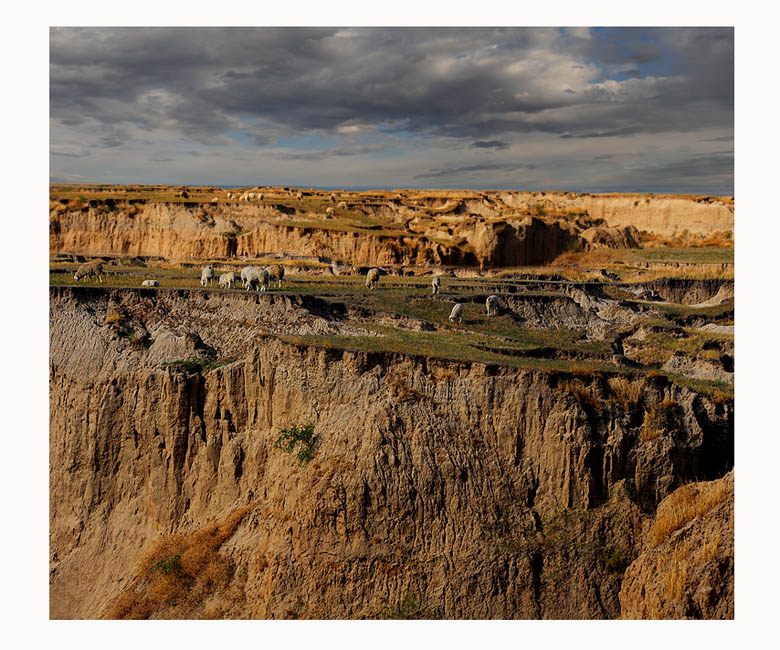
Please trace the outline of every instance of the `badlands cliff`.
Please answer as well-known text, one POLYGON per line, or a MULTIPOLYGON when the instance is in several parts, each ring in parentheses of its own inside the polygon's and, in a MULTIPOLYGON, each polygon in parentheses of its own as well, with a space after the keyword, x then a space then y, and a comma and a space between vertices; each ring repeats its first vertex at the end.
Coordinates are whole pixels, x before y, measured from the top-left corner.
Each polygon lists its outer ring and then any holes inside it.
POLYGON ((399 264, 426 264, 492 267, 544 264, 564 252, 600 247, 637 247, 641 230, 654 236, 703 236, 733 231, 733 200, 699 197, 509 192, 460 193, 452 192, 398 192, 381 194, 341 193, 331 201, 327 193, 311 193, 299 200, 295 192, 266 193, 262 201, 250 202, 227 197, 225 190, 217 189, 184 199, 146 188, 134 198, 114 192, 93 195, 71 188, 53 190, 50 205, 50 254, 162 257, 171 260, 232 259, 283 251, 286 255, 333 259, 352 265, 399 264))
POLYGON ((733 402, 674 384, 662 375, 612 377, 595 373, 574 374, 386 352, 354 352, 283 341, 284 334, 353 334, 361 329, 341 311, 290 294, 259 296, 225 292, 51 287, 50 292, 50 613, 53 618, 139 617, 144 618, 518 618, 733 617, 733 569, 728 560, 734 482, 714 492, 695 483, 720 479, 733 467, 733 402), (310 462, 303 464, 274 445, 282 429, 308 423, 316 431, 310 462), (679 489, 694 506, 691 517, 667 518, 679 489), (664 428, 647 427, 647 413, 664 412, 664 428), (208 358, 210 365, 181 362, 208 358))

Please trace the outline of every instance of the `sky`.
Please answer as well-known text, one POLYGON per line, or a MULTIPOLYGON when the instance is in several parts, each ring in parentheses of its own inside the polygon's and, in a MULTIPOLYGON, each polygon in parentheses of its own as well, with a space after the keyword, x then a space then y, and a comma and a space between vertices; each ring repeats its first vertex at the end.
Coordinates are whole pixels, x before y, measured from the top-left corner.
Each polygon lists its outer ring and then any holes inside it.
POLYGON ((392 28, 50 27, 50 181, 59 182, 202 184, 237 186, 277 184, 327 188, 451 188, 643 192, 729 195, 734 193, 734 30, 730 27, 677 28, 407 27, 392 28))

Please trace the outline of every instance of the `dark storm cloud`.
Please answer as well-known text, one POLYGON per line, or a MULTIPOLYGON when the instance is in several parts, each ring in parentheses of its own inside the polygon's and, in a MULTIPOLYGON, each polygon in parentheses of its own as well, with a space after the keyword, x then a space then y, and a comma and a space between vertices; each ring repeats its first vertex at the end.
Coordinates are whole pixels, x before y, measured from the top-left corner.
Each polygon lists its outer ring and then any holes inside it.
POLYGON ((556 29, 458 28, 337 29, 279 28, 54 28, 51 33, 51 116, 63 123, 77 124, 79 119, 90 118, 106 126, 127 122, 149 129, 164 128, 207 144, 237 126, 241 120, 261 119, 270 128, 299 132, 334 129, 353 120, 378 124, 403 122, 406 132, 487 140, 498 133, 542 131, 587 138, 602 132, 619 134, 684 130, 700 126, 699 117, 708 115, 707 124, 729 128, 733 119, 733 31, 729 29, 632 29, 594 30, 587 36, 556 29), (635 73, 640 65, 658 66, 639 78, 610 82, 610 65, 635 73))
POLYGON ((492 140, 490 141, 477 141, 472 143, 471 147, 476 148, 498 149, 499 150, 508 149, 509 145, 505 142, 498 140, 492 140))
POLYGON ((647 182, 671 183, 681 178, 724 176, 733 176, 734 160, 733 154, 725 153, 721 155, 698 156, 666 164, 641 167, 634 170, 647 182))
POLYGON ((111 173, 142 177, 149 161, 178 163, 165 166, 174 174, 200 174, 204 182, 233 183, 238 176, 262 173, 286 183, 289 173, 312 185, 317 174, 333 185, 368 183, 363 177, 373 166, 401 187, 415 177, 443 183, 459 174, 506 173, 535 169, 534 182, 558 183, 557 179, 575 179, 585 189, 594 159, 601 171, 626 175, 609 182, 630 184, 635 168, 618 169, 614 159, 598 157, 636 150, 639 157, 618 161, 639 165, 651 145, 657 165, 643 165, 650 179, 690 172, 691 182, 724 184, 722 155, 709 153, 709 162, 694 154, 707 150, 707 142, 727 142, 733 138, 734 63, 733 29, 727 28, 53 28, 50 33, 51 175, 80 173, 86 177, 111 173), (535 167, 510 160, 519 149, 535 167))
POLYGON ((111 148, 120 146, 124 144, 124 140, 116 136, 112 135, 108 135, 100 138, 100 145, 104 147, 111 148))
POLYGON ((733 180, 734 156, 730 152, 724 154, 693 156, 681 160, 645 165, 634 165, 620 176, 615 177, 602 187, 598 187, 593 191, 637 191, 693 193, 705 193, 713 195, 732 195, 734 191, 733 180))
POLYGON ((429 172, 416 175, 414 178, 422 179, 423 178, 438 178, 450 176, 454 176, 466 173, 493 171, 505 172, 509 171, 530 170, 535 169, 535 166, 523 163, 491 163, 487 164, 478 164, 454 168, 434 169, 429 172))
POLYGON ((703 142, 724 142, 733 141, 734 137, 733 135, 727 135, 729 136, 724 136, 715 138, 703 139, 699 141, 703 142))
POLYGON ((363 145, 351 147, 323 149, 318 151, 292 152, 279 153, 275 157, 282 160, 322 160, 331 157, 338 157, 362 155, 376 152, 388 149, 387 145, 376 144, 372 145, 363 145))

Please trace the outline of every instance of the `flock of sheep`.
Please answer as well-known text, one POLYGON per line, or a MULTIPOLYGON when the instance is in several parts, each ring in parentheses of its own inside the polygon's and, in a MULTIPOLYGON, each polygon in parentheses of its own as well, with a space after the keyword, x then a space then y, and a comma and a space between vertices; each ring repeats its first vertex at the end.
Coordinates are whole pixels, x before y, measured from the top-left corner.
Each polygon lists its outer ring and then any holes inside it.
MULTIPOLYGON (((221 288, 233 288, 239 279, 247 291, 253 288, 260 293, 266 291, 273 280, 280 289, 285 274, 284 267, 278 263, 268 267, 250 266, 244 267, 239 274, 232 272, 221 274, 218 279, 218 283, 221 288)), ((89 262, 79 266, 74 275, 74 281, 90 277, 96 277, 102 284, 103 267, 101 262, 89 262)), ((371 291, 378 286, 381 271, 377 268, 372 268, 367 272, 365 286, 371 291)), ((200 282, 203 287, 209 286, 216 278, 216 273, 212 265, 208 265, 202 269, 200 282)), ((498 314, 499 300, 498 295, 490 295, 486 301, 487 316, 498 314)), ((449 321, 461 323, 464 307, 459 303, 454 305, 449 317, 449 321)), ((437 276, 432 279, 432 294, 440 294, 441 278, 437 276)), ((142 287, 158 287, 160 283, 156 280, 148 279, 142 282, 142 287)))
MULTIPOLYGON (((370 290, 377 287, 381 271, 377 268, 372 268, 367 272, 366 279, 366 287, 370 290)), ((492 295, 487 298, 486 303, 487 315, 490 316, 498 313, 499 303, 499 297, 496 295, 492 295)), ((462 304, 458 303, 454 305, 449 317, 450 322, 455 322, 462 323, 462 317, 464 308, 462 304)), ((432 280, 432 295, 440 294, 441 282, 441 277, 435 276, 432 280)))
MULTIPOLYGON (((281 289, 281 284, 285 274, 283 266, 276 264, 268 267, 248 266, 244 267, 239 274, 232 272, 221 274, 218 279, 219 286, 223 288, 233 288, 239 279, 247 290, 254 287, 256 291, 266 291, 272 281, 277 282, 277 287, 281 289)), ((213 266, 209 265, 202 269, 200 284, 205 287, 210 285, 217 277, 213 266)))

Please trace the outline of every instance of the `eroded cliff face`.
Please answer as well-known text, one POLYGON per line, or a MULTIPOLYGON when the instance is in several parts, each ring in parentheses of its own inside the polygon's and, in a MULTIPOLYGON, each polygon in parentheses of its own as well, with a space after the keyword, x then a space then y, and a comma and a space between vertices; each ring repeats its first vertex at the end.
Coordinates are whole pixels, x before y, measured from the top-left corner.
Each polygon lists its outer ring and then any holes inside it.
POLYGON ((603 378, 562 376, 541 371, 291 345, 257 331, 347 331, 336 315, 282 296, 201 295, 196 292, 51 288, 50 293, 50 471, 51 617, 96 618, 110 614, 117 602, 143 593, 145 577, 136 575, 138 554, 162 537, 194 530, 251 505, 219 552, 231 563, 231 599, 213 592, 208 602, 171 601, 148 613, 155 617, 357 618, 378 616, 386 607, 411 598, 428 614, 448 618, 613 618, 621 615, 620 590, 624 571, 641 550, 641 535, 660 500, 693 478, 716 478, 733 463, 733 408, 656 378, 645 380, 641 402, 631 407, 612 394, 603 378), (274 446, 281 428, 312 422, 316 435, 312 461, 303 465, 274 446), (672 399, 677 409, 673 428, 647 441, 640 434, 643 408, 672 399), (119 310, 150 336, 136 345, 106 324, 106 316, 119 310), (203 355, 232 362, 212 370, 194 371, 162 363, 203 355))
POLYGON ((644 536, 640 555, 625 574, 620 595, 623 618, 636 619, 732 619, 734 615, 734 476, 733 471, 721 479, 682 486, 660 503, 654 522, 644 536))
POLYGON ((663 236, 670 236, 686 231, 705 235, 734 229, 734 198, 725 199, 685 196, 655 196, 636 194, 598 195, 551 192, 507 192, 498 194, 507 205, 524 208, 540 205, 545 209, 562 211, 573 210, 586 210, 592 218, 605 220, 610 227, 625 227, 630 226, 663 236))
POLYGON ((543 264, 551 261, 563 252, 598 247, 638 247, 638 229, 665 236, 682 233, 705 234, 733 230, 733 204, 719 200, 697 201, 688 198, 572 195, 561 193, 530 193, 508 192, 492 194, 491 210, 481 202, 462 200, 446 203, 447 214, 439 214, 423 201, 415 208, 389 201, 355 204, 352 216, 359 219, 336 225, 330 217, 305 204, 226 202, 208 203, 107 199, 82 202, 52 201, 50 216, 50 254, 152 256, 173 260, 241 258, 281 252, 289 255, 330 258, 354 265, 401 264, 476 265, 491 267, 543 264), (379 219, 382 223, 361 221, 364 216, 379 219), (576 218, 588 216, 581 224, 576 218))

